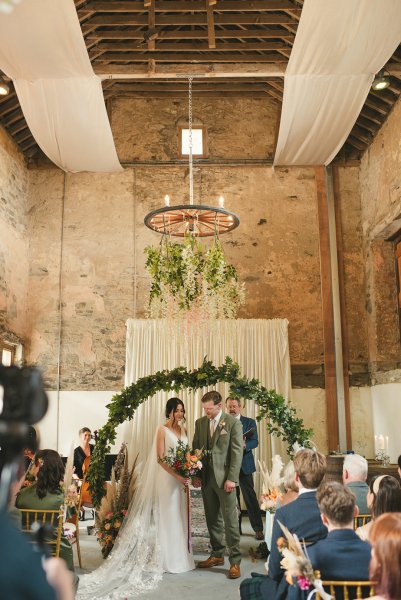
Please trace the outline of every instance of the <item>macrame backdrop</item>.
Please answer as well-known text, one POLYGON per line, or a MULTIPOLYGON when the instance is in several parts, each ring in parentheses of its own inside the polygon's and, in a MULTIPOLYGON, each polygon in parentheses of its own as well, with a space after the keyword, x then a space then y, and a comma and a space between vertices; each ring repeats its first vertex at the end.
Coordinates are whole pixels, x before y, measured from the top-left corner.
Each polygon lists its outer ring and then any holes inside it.
MULTIPOLYGON (((241 374, 249 378, 257 378, 267 389, 274 389, 288 399, 291 393, 291 378, 288 336, 288 321, 284 319, 263 320, 253 319, 224 320, 215 322, 213 326, 184 339, 179 329, 175 332, 163 320, 140 319, 128 319, 127 324, 125 385, 128 386, 139 378, 165 369, 170 370, 181 365, 191 370, 200 366, 205 356, 218 367, 228 355, 239 364, 241 374)), ((139 452, 141 461, 145 458, 151 447, 156 427, 163 421, 163 411, 167 399, 175 394, 162 392, 144 402, 135 413, 133 420, 125 425, 124 438, 128 442, 131 458, 139 452)), ((285 445, 278 438, 268 435, 265 422, 261 422, 258 426, 259 436, 259 446, 255 453, 255 459, 260 458, 267 461, 270 469, 272 454, 280 453, 286 462, 285 445)), ((186 423, 189 439, 193 436, 195 420, 203 415, 200 399, 207 388, 193 393, 184 389, 176 395, 183 400, 186 410, 186 423)), ((255 404, 248 400, 243 408, 243 415, 254 418, 257 413, 255 404)), ((229 386, 223 383, 216 386, 225 400, 228 394, 229 386)), ((259 489, 259 478, 257 474, 255 485, 259 489)))

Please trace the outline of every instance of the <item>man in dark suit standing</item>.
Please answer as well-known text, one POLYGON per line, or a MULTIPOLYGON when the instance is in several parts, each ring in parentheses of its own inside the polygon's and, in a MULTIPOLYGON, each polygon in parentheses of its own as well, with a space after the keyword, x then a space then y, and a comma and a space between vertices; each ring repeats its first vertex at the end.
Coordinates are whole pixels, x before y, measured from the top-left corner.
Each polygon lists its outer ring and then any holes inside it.
POLYGON ((255 532, 255 536, 257 540, 264 540, 263 525, 259 503, 254 488, 253 473, 256 471, 255 462, 252 450, 258 446, 258 434, 255 420, 241 415, 241 403, 239 399, 227 398, 226 403, 226 408, 228 413, 236 418, 241 422, 243 430, 243 446, 244 446, 242 463, 239 478, 239 488, 237 488, 237 495, 239 500, 239 489, 241 490, 247 510, 251 526, 255 532))
POLYGON ((248 600, 281 599, 287 596, 288 587, 281 564, 282 556, 277 547, 277 539, 283 535, 279 522, 286 526, 291 533, 295 533, 299 539, 303 539, 308 543, 313 543, 327 536, 327 530, 322 521, 316 498, 316 492, 326 472, 326 460, 324 456, 315 450, 304 448, 295 453, 294 461, 295 481, 300 492, 297 499, 279 508, 275 515, 273 524, 271 550, 268 566, 268 576, 255 574, 252 578, 244 579, 240 586, 240 592, 241 600, 248 600))

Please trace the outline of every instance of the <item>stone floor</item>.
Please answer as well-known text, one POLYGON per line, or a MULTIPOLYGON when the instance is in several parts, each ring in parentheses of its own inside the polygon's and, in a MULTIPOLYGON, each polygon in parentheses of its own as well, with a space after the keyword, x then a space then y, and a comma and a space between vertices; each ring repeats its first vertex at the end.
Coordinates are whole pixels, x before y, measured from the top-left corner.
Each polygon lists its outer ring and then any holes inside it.
MULTIPOLYGON (((251 558, 252 550, 256 550, 260 542, 255 540, 254 533, 249 524, 248 518, 244 517, 242 523, 241 549, 243 556, 241 565, 242 579, 229 580, 226 575, 229 565, 228 558, 224 567, 217 567, 207 570, 196 570, 182 574, 165 574, 161 586, 153 591, 141 596, 144 600, 193 600, 219 599, 217 600, 239 599, 238 589, 240 581, 245 577, 250 576, 251 571, 264 572, 264 560, 251 558)), ((80 541, 83 570, 76 566, 76 574, 80 574, 89 572, 97 568, 103 561, 98 543, 95 535, 88 535, 86 527, 92 525, 93 521, 80 522, 80 541)), ((194 550, 195 560, 202 560, 209 555, 206 540, 202 537, 194 537, 194 550)), ((74 551, 75 565, 78 565, 75 544, 74 551)))

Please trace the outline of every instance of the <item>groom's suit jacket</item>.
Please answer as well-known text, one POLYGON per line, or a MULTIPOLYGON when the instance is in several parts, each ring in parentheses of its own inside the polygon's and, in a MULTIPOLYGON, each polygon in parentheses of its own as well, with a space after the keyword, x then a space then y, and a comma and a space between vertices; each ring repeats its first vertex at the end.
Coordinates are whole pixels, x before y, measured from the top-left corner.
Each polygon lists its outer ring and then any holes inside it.
POLYGON ((243 455, 243 431, 241 421, 222 411, 222 415, 212 438, 210 436, 210 420, 205 416, 197 420, 195 424, 195 432, 193 440, 193 448, 206 450, 207 454, 202 461, 204 466, 201 471, 201 478, 204 485, 206 483, 207 469, 213 469, 217 485, 222 488, 225 481, 229 480, 238 484, 243 455))

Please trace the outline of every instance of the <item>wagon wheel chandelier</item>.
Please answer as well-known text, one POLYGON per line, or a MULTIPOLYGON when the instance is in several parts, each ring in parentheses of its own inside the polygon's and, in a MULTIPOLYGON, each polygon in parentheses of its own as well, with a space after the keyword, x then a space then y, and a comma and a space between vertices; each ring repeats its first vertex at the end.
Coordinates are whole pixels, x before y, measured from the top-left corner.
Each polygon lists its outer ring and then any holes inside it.
POLYGON ((220 197, 218 206, 211 206, 198 203, 194 204, 193 163, 192 111, 192 86, 193 76, 188 76, 189 90, 188 128, 189 136, 189 204, 182 204, 171 206, 169 196, 165 197, 166 206, 150 212, 146 215, 144 222, 147 227, 161 234, 176 237, 184 237, 189 234, 198 237, 216 236, 234 230, 241 222, 236 214, 224 208, 224 198, 220 197))

